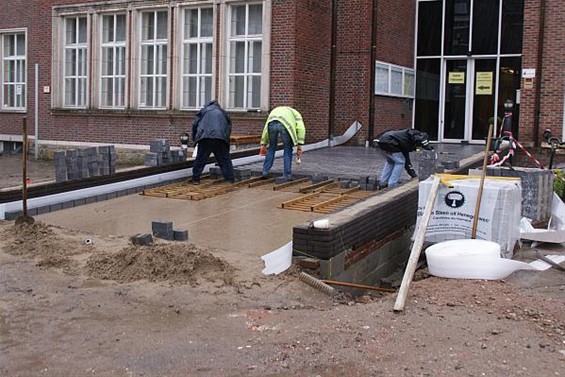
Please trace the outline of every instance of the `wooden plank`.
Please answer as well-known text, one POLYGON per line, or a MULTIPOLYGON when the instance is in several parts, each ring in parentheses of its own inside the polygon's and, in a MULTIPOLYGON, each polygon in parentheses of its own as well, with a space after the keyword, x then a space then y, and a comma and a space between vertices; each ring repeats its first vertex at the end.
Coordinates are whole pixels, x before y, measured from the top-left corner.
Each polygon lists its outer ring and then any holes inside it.
POLYGON ((263 179, 265 180, 260 179, 259 181, 253 182, 248 185, 249 188, 253 188, 265 185, 274 183, 275 182, 275 178, 270 178, 268 179, 263 179))
POLYGON ((307 186, 300 188, 300 192, 303 193, 307 193, 311 191, 314 191, 318 189, 323 189, 327 187, 329 188, 329 187, 333 185, 337 185, 333 179, 328 180, 324 181, 318 183, 307 186))
POLYGON ((337 196, 337 197, 330 199, 320 203, 316 204, 311 207, 311 210, 315 212, 316 208, 322 207, 332 203, 341 201, 344 199, 343 196, 337 196))
POLYGON ((297 198, 292 199, 284 202, 281 204, 281 208, 286 208, 286 206, 294 204, 311 198, 320 195, 319 193, 310 193, 312 194, 303 195, 297 198))
POLYGON ((299 179, 286 182, 279 184, 275 184, 275 187, 274 185, 273 190, 279 190, 283 188, 287 188, 288 187, 297 185, 305 182, 310 181, 310 178, 303 178, 299 179))

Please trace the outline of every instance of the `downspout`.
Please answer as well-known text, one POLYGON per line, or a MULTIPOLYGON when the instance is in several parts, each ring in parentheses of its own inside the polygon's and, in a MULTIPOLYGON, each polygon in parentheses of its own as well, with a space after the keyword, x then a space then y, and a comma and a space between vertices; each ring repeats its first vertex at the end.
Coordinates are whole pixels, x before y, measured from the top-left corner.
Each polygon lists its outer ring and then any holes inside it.
POLYGON ((331 41, 330 64, 330 74, 329 81, 330 79, 329 96, 329 115, 328 138, 330 145, 333 140, 335 129, 335 113, 334 109, 335 105, 335 84, 337 52, 336 50, 337 36, 337 20, 338 0, 332 0, 331 32, 331 41))
POLYGON ((540 7, 539 24, 538 41, 537 76, 538 76, 535 94, 534 125, 534 146, 538 148, 539 144, 540 117, 541 115, 541 90, 543 75, 543 61, 544 41, 545 35, 544 31, 545 27, 545 16, 546 0, 542 0, 540 7))
POLYGON ((375 116, 375 107, 374 103, 375 99, 374 91, 375 73, 376 50, 377 28, 377 8, 378 0, 373 0, 372 3, 371 35, 371 47, 369 69, 370 74, 369 91, 369 121, 368 138, 367 142, 370 144, 374 138, 375 116))

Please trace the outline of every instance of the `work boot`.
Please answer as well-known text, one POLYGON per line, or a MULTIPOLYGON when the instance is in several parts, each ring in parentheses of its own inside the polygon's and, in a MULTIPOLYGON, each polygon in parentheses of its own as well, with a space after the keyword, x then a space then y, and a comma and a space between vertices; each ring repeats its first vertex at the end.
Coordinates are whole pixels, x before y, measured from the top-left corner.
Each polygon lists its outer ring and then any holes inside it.
POLYGON ((192 185, 199 185, 200 183, 200 181, 198 180, 193 180, 191 181, 192 185))

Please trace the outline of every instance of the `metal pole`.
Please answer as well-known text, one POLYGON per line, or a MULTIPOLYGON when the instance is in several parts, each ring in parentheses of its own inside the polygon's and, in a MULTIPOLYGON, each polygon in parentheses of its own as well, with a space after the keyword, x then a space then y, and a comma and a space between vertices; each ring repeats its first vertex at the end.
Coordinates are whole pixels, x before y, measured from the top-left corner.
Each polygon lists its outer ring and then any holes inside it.
POLYGON ((39 65, 37 62, 35 65, 35 94, 34 115, 35 137, 35 159, 37 160, 39 157, 39 127, 38 123, 39 95, 38 96, 39 90, 39 65))

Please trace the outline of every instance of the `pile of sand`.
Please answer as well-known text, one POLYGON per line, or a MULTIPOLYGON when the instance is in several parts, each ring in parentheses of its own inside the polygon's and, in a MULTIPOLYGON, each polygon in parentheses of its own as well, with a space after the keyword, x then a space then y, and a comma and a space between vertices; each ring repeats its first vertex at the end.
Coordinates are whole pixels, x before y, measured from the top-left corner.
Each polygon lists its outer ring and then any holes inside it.
POLYGON ((189 283, 193 285, 198 285, 205 281, 230 285, 234 285, 234 268, 222 258, 216 257, 207 251, 188 243, 162 243, 149 246, 130 246, 115 253, 104 253, 91 256, 86 264, 87 273, 92 277, 115 280, 121 282, 128 282, 145 279, 153 282, 162 281, 168 281, 174 283, 189 283))
POLYGON ((43 268, 60 268, 65 273, 75 275, 86 275, 97 278, 126 282, 145 280, 156 282, 167 281, 173 283, 198 285, 208 282, 217 287, 228 285, 235 285, 234 280, 235 269, 226 261, 213 255, 210 251, 199 248, 190 243, 168 242, 161 242, 148 246, 137 246, 131 245, 120 250, 116 245, 116 253, 112 250, 103 253, 93 245, 86 245, 78 233, 69 234, 64 230, 37 222, 31 224, 24 222, 16 225, 4 227, 0 231, 2 249, 9 254, 37 260, 37 266, 43 268))

